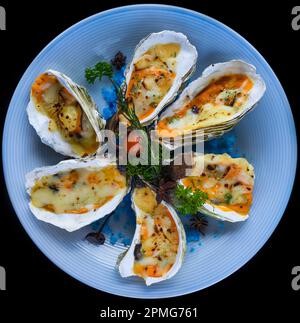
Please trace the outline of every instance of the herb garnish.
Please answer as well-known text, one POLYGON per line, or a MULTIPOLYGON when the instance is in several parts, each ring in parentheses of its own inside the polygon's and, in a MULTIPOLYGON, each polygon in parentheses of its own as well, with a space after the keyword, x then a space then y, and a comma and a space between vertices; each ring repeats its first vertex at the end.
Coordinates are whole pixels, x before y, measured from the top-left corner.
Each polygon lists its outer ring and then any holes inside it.
POLYGON ((87 68, 85 71, 85 75, 86 79, 90 84, 94 84, 97 79, 98 78, 100 82, 103 76, 107 76, 110 79, 114 78, 113 77, 113 70, 112 65, 108 63, 103 61, 104 62, 99 62, 92 68, 87 68))
MULTIPOLYGON (((135 179, 140 178, 156 191, 158 203, 165 200, 173 204, 176 209, 183 215, 193 215, 191 222, 191 226, 196 228, 202 233, 203 227, 208 224, 204 216, 198 214, 208 197, 208 194, 198 189, 192 191, 192 188, 177 184, 177 175, 181 174, 180 170, 175 167, 171 168, 177 174, 174 179, 173 176, 167 177, 162 170, 162 146, 160 146, 158 157, 157 152, 152 150, 150 135, 147 128, 141 124, 135 112, 134 106, 132 100, 130 103, 126 97, 126 84, 120 85, 116 83, 113 76, 114 72, 113 64, 118 69, 120 65, 125 63, 125 57, 119 52, 111 63, 104 61, 100 61, 94 67, 85 69, 85 75, 87 82, 94 84, 96 80, 101 81, 103 77, 107 77, 110 81, 115 89, 117 100, 118 111, 116 120, 118 120, 118 115, 122 114, 128 121, 130 125, 130 131, 137 129, 142 130, 142 134, 148 141, 148 153, 149 163, 134 165, 128 163, 125 167, 127 178, 135 177, 135 179), (158 165, 151 165, 150 161, 155 160, 155 156, 159 161, 158 165)), ((85 238, 93 244, 104 244, 105 237, 102 231, 110 216, 108 216, 100 227, 98 231, 89 233, 85 238)), ((142 251, 140 245, 135 251, 135 257, 139 259, 142 255, 142 251)), ((179 119, 179 116, 175 116, 168 121, 171 123, 179 119)))
POLYGON ((105 61, 101 61, 96 64, 93 68, 87 68, 85 71, 85 76, 87 81, 93 85, 98 78, 100 82, 104 76, 108 77, 114 87, 117 96, 117 100, 119 113, 123 114, 125 118, 129 121, 132 127, 136 129, 147 130, 141 124, 138 118, 135 113, 134 109, 130 108, 127 101, 125 97, 125 88, 117 85, 113 78, 113 68, 111 64, 105 61))
POLYGON ((231 193, 226 193, 224 196, 225 202, 226 204, 230 204, 231 201, 233 196, 232 195, 231 193))
POLYGON ((93 68, 87 68, 85 71, 85 76, 87 81, 93 85, 98 78, 100 82, 104 76, 109 78, 110 81, 114 87, 117 97, 118 114, 121 114, 129 121, 131 130, 137 129, 142 130, 141 134, 146 137, 143 138, 148 141, 148 154, 149 162, 144 165, 141 164, 135 165, 128 163, 126 167, 126 173, 128 177, 137 176, 141 177, 145 180, 151 182, 155 180, 159 177, 161 170, 161 159, 159 156, 159 165, 151 165, 150 161, 155 159, 154 153, 151 148, 151 139, 146 127, 141 124, 135 112, 134 107, 129 106, 128 101, 125 95, 126 91, 126 87, 117 85, 113 78, 113 66, 109 63, 105 61, 101 61, 96 64, 93 68))
POLYGON ((128 163, 126 167, 126 173, 128 177, 138 176, 142 177, 145 181, 149 182, 153 182, 154 181, 159 177, 161 169, 160 165, 143 165, 139 164, 135 166, 128 163))
POLYGON ((192 190, 192 188, 190 187, 184 187, 184 186, 180 184, 176 186, 175 195, 175 200, 174 204, 177 210, 183 215, 196 215, 207 199, 208 197, 207 193, 204 192, 198 189, 192 190))

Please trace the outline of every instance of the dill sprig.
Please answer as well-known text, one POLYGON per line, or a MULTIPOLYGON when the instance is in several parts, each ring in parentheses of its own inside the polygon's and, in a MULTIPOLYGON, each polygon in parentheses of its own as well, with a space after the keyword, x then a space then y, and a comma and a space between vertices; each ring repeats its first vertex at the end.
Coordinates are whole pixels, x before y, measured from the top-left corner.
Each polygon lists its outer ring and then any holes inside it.
POLYGON ((159 165, 143 165, 139 164, 135 166, 129 163, 126 167, 126 172, 128 177, 138 176, 142 177, 145 181, 150 182, 152 182, 159 178, 160 173, 161 169, 159 165))
POLYGON ((123 114, 125 118, 129 121, 132 128, 144 130, 146 131, 145 127, 142 126, 138 118, 135 113, 134 109, 130 108, 126 99, 125 94, 126 90, 123 86, 118 86, 113 78, 113 65, 105 61, 99 61, 94 67, 90 68, 86 68, 85 72, 85 76, 88 83, 94 84, 97 78, 100 82, 104 76, 108 78, 112 84, 115 90, 117 97, 117 102, 119 113, 123 114))

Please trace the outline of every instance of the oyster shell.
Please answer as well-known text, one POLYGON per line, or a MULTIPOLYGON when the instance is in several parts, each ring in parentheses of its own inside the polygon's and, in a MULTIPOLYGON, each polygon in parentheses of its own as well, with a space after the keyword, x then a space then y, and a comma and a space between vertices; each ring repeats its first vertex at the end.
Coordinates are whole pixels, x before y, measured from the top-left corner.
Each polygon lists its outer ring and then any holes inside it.
POLYGON ((132 61, 125 73, 127 89, 126 96, 132 103, 132 107, 134 106, 136 113, 142 123, 147 124, 151 123, 161 110, 175 98, 183 85, 191 75, 195 68, 198 54, 196 49, 189 41, 186 36, 181 33, 166 30, 156 33, 152 33, 142 40, 136 47, 132 61))
POLYGON ((254 167, 244 158, 233 158, 226 154, 204 154, 206 155, 194 154, 194 163, 191 175, 180 180, 180 183, 186 187, 190 187, 193 189, 200 189, 208 194, 208 198, 206 202, 202 207, 200 211, 202 213, 216 218, 225 221, 233 222, 244 221, 248 218, 250 208, 252 201, 252 196, 254 184, 254 167))
POLYGON ((240 60, 234 60, 229 62, 214 64, 205 69, 201 77, 190 83, 184 90, 176 101, 172 104, 161 114, 155 127, 157 137, 162 138, 162 142, 169 148, 174 149, 176 145, 171 140, 177 141, 183 137, 188 141, 192 138, 196 141, 205 141, 222 135, 233 128, 245 115, 251 111, 262 97, 266 88, 264 81, 256 72, 255 67, 247 63, 240 60))
POLYGON ((102 139, 100 130, 104 128, 105 124, 105 120, 100 115, 94 102, 88 93, 86 89, 73 82, 71 79, 62 73, 52 70, 48 70, 37 78, 32 86, 30 101, 27 108, 27 112, 30 124, 33 126, 43 143, 49 146, 59 153, 68 156, 77 158, 78 157, 93 156, 100 148, 100 143, 102 139))
POLYGON ((118 171, 115 161, 107 158, 101 158, 97 157, 92 159, 75 159, 63 161, 54 166, 38 168, 32 171, 26 175, 26 188, 27 192, 30 196, 29 206, 31 211, 37 219, 54 225, 71 232, 89 224, 99 219, 112 212, 122 200, 127 192, 126 178, 118 171))
POLYGON ((130 247, 125 253, 120 256, 118 263, 118 269, 122 277, 138 276, 144 279, 147 286, 171 278, 177 273, 181 266, 183 261, 186 247, 186 238, 184 229, 180 219, 174 209, 167 203, 162 201, 159 205, 156 200, 156 194, 148 187, 136 188, 133 193, 132 200, 132 206, 136 214, 136 228, 132 243, 130 247))

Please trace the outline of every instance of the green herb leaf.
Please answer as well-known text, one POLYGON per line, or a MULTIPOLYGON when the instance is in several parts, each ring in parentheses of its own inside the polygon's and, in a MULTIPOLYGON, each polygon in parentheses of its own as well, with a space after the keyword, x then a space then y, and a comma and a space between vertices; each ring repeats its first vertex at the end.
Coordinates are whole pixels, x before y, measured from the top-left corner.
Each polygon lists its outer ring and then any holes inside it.
POLYGON ((100 82, 103 76, 107 76, 108 78, 112 79, 113 75, 113 70, 112 65, 107 62, 103 61, 100 62, 99 62, 92 68, 86 68, 85 72, 85 76, 88 83, 94 84, 94 83, 98 77, 100 82))
POLYGON ((134 166, 129 163, 126 166, 126 175, 129 177, 137 176, 142 177, 145 181, 150 182, 152 182, 158 179, 161 169, 160 165, 143 165, 139 164, 134 166))
POLYGON ((230 204, 232 197, 233 197, 231 193, 226 193, 224 196, 225 202, 226 204, 230 204))
POLYGON ((199 211, 202 205, 204 204, 208 197, 206 193, 198 189, 197 189, 193 191, 191 187, 183 187, 185 186, 179 184, 176 189, 175 192, 175 200, 174 204, 177 210, 183 215, 196 215, 199 211))

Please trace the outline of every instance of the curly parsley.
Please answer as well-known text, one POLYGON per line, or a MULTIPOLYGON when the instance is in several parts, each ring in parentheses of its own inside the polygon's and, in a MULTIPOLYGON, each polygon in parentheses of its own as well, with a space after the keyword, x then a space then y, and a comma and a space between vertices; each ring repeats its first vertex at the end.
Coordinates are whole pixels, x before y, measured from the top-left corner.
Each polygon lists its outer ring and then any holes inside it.
POLYGON ((92 68, 86 68, 85 72, 85 76, 88 83, 93 84, 94 84, 97 79, 99 79, 100 82, 103 76, 105 76, 111 79, 113 78, 113 70, 112 65, 104 61, 100 62, 99 62, 92 68))
POLYGON ((204 204, 208 197, 207 193, 204 192, 198 189, 197 189, 193 191, 191 187, 183 187, 185 186, 179 184, 176 188, 175 193, 175 199, 174 204, 177 210, 183 215, 196 215, 199 211, 203 204, 204 204))

